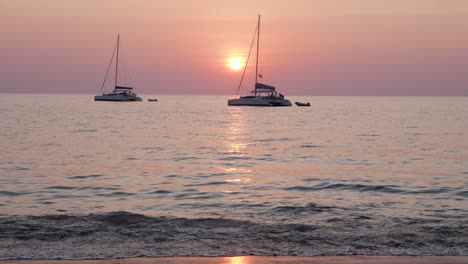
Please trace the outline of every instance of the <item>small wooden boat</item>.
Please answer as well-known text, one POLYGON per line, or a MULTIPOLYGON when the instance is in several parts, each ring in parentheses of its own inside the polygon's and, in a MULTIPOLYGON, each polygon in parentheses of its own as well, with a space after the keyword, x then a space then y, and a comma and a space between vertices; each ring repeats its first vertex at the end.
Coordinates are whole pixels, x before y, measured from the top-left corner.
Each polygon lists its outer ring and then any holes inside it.
POLYGON ((148 99, 149 102, 157 102, 159 100, 155 99, 148 99))
POLYGON ((310 106, 310 102, 304 103, 300 102, 296 102, 294 103, 298 106, 310 106))

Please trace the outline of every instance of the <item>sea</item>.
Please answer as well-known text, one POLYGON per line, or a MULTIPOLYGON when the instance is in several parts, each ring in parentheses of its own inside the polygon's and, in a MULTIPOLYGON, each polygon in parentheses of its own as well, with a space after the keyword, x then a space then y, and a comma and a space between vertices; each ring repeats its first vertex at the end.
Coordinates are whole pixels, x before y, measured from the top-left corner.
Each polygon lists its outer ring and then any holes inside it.
POLYGON ((93 102, 93 95, 53 94, 1 94, 0 103, 0 259, 96 259, 169 256, 228 256, 249 255, 290 256, 349 255, 468 255, 468 97, 336 97, 290 96, 291 101, 311 102, 311 107, 228 107, 227 96, 159 95, 143 96, 144 102, 93 102), (147 102, 147 98, 157 98, 158 102, 147 102))

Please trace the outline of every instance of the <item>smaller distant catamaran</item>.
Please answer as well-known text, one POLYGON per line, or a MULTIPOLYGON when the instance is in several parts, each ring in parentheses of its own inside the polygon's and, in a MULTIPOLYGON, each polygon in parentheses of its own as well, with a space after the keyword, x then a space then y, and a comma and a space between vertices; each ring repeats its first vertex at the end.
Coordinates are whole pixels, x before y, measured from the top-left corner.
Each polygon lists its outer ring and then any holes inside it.
MULTIPOLYGON (((259 14, 256 34, 257 38, 256 64, 255 81, 255 87, 248 96, 241 96, 235 99, 228 99, 228 106, 290 106, 292 105, 290 101, 284 98, 284 96, 276 91, 275 87, 258 82, 258 77, 263 78, 258 72, 259 57, 260 25, 260 16, 259 14)), ((248 63, 252 49, 255 38, 254 34, 254 39, 251 46, 247 60, 236 95, 237 96, 243 81, 248 63)))
MULTIPOLYGON (((119 34, 117 38, 116 54, 115 77, 114 88, 112 92, 107 94, 97 95, 94 97, 94 101, 121 101, 125 102, 132 101, 142 101, 142 99, 132 92, 133 88, 131 87, 117 86, 118 70, 119 48, 119 34)), ((107 77, 113 60, 114 54, 113 54, 102 85, 101 90, 102 90, 106 82, 107 77)))

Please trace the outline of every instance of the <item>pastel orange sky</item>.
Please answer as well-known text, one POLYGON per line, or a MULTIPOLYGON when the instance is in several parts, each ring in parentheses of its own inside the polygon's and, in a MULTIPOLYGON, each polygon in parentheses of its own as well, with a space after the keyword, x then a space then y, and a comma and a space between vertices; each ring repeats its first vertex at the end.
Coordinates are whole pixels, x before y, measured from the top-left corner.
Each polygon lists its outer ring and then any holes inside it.
MULTIPOLYGON (((260 69, 264 82, 277 86, 280 91, 287 95, 468 95, 468 0, 258 0, 225 1, 221 0, 174 1, 140 0, 127 1, 87 0, 0 0, 0 93, 98 93, 115 44, 117 33, 121 36, 120 84, 134 86, 139 94, 235 94, 242 71, 235 71, 226 66, 228 58, 234 56, 246 56, 255 30, 257 15, 262 14, 260 69)), ((254 67, 249 67, 247 83, 240 93, 247 93, 252 86, 254 67)))

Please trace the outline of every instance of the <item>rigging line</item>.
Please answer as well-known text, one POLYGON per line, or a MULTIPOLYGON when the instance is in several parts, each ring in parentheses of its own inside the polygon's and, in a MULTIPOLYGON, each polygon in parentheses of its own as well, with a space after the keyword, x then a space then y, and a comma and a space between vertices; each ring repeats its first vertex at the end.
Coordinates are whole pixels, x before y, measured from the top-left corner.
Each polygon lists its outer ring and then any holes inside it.
POLYGON ((116 45, 112 54, 112 56, 108 67, 107 70, 105 77, 100 90, 99 93, 101 93, 103 89, 109 73, 110 69, 112 65, 112 62, 114 58, 117 46, 118 45, 116 45))
POLYGON ((255 42, 255 38, 257 34, 258 25, 257 24, 255 31, 255 33, 252 40, 250 48, 248 55, 243 72, 239 85, 237 90, 236 95, 237 96, 242 85, 243 81, 246 71, 250 57, 254 42, 255 42))
POLYGON ((120 35, 118 34, 117 40, 116 57, 115 74, 115 87, 114 85, 115 89, 117 87, 118 77, 118 70, 119 54, 119 47, 120 39, 120 35))
POLYGON ((259 60, 258 62, 259 55, 260 37, 260 14, 258 15, 257 36, 257 43, 256 60, 256 64, 255 81, 255 87, 258 81, 258 68, 259 60))

